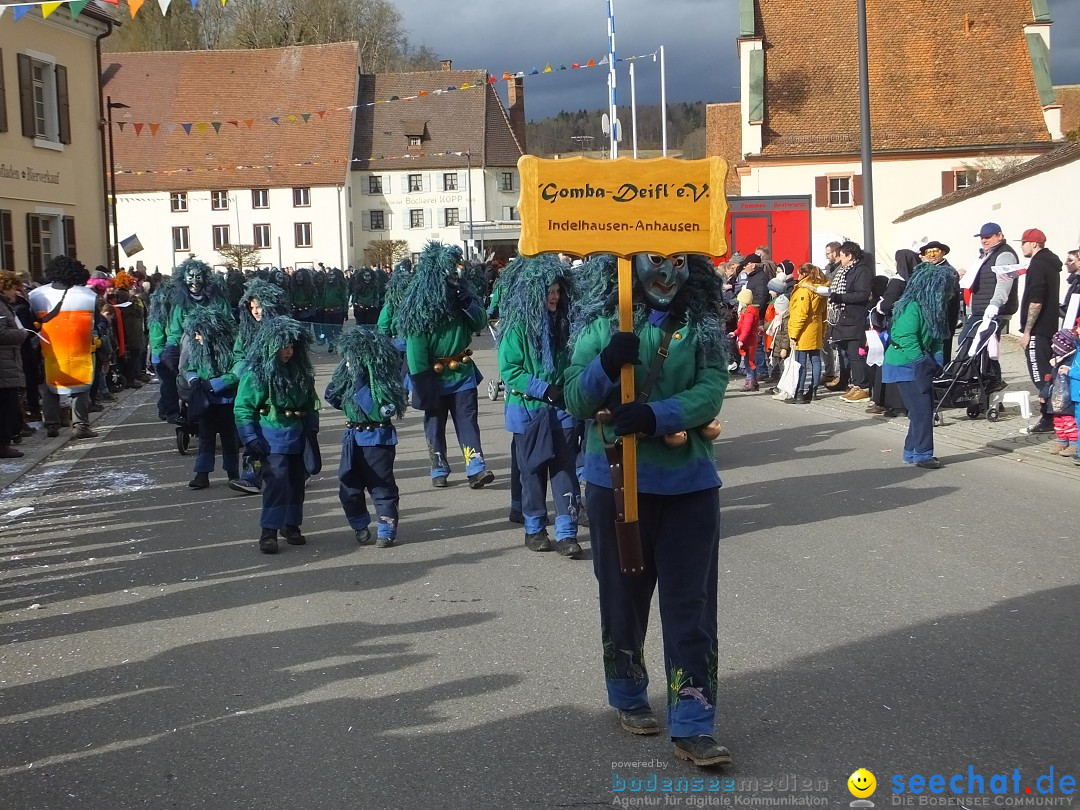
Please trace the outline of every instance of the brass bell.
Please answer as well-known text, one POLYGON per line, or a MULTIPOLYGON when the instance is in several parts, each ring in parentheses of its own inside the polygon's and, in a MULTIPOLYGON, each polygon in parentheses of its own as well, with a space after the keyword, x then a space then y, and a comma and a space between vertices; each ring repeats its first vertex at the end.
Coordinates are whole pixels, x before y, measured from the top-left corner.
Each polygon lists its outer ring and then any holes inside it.
POLYGON ((434 364, 433 369, 436 374, 440 374, 443 372, 444 368, 443 364, 438 362, 434 364))
POLYGON ((686 431, 680 431, 675 433, 667 434, 664 437, 664 441, 665 445, 671 448, 676 448, 684 446, 688 440, 688 435, 686 431))
POLYGON ((470 352, 461 358, 461 364, 467 364, 470 362, 470 358, 469 354, 471 354, 471 352, 470 352))
POLYGON ((460 363, 456 360, 451 360, 449 364, 449 368, 451 371, 455 371, 459 369, 460 363))
POLYGON ((713 441, 721 435, 722 431, 722 424, 716 419, 714 419, 707 424, 699 427, 699 433, 706 441, 713 441))
MULTIPOLYGON (((466 349, 464 353, 465 357, 469 357, 473 354, 473 350, 471 348, 467 349, 466 349)), ((463 361, 464 363, 464 359, 463 357, 463 361)))

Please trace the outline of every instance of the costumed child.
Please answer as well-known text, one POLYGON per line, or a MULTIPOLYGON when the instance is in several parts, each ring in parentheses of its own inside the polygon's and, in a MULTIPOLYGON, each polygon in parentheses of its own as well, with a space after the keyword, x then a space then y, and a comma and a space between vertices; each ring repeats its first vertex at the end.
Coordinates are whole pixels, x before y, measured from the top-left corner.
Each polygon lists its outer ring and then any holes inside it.
POLYGON ((383 302, 377 318, 377 327, 379 331, 395 339, 395 345, 402 353, 405 349, 405 342, 401 335, 399 318, 402 300, 408 291, 414 279, 412 263, 410 259, 403 259, 394 269, 392 274, 386 282, 383 302))
POLYGON ((402 418, 408 397, 400 375, 400 355, 388 337, 373 329, 360 328, 347 333, 339 342, 340 360, 326 389, 325 398, 329 405, 346 413, 347 425, 342 441, 339 471, 339 499, 359 545, 371 544, 370 517, 364 491, 370 492, 377 519, 377 548, 394 546, 397 537, 399 493, 394 474, 397 439, 397 432, 392 423, 393 417, 402 418))
MULTIPOLYGON (((280 315, 287 315, 290 307, 288 292, 279 284, 260 278, 254 278, 245 285, 239 304, 239 326, 233 346, 232 355, 233 359, 232 374, 238 378, 242 373, 246 357, 262 324, 280 315)), ((243 473, 238 479, 229 481, 229 489, 246 494, 259 494, 262 484, 261 466, 245 450, 243 458, 243 473)))
POLYGON ((1075 332, 1060 329, 1051 340, 1052 358, 1050 363, 1056 366, 1051 380, 1044 391, 1040 393, 1040 401, 1049 403, 1048 411, 1052 413, 1055 432, 1058 442, 1051 452, 1058 455, 1075 457, 1078 452, 1078 428, 1075 416, 1075 400, 1072 395, 1069 375, 1072 367, 1076 364, 1077 347, 1080 343, 1075 332))
POLYGON ((371 325, 377 323, 379 316, 380 280, 378 272, 367 266, 354 271, 350 282, 349 289, 354 317, 358 325, 371 325))
MULTIPOLYGON (((598 580, 604 671, 609 703, 616 710, 622 728, 632 734, 657 734, 660 728, 649 702, 644 646, 653 592, 659 586, 664 656, 667 672, 667 726, 678 757, 702 766, 731 764, 731 754, 713 738, 717 695, 717 578, 720 529, 718 476, 712 441, 719 432, 714 420, 721 408, 729 377, 720 303, 722 282, 707 257, 635 255, 634 332, 618 332, 616 298, 576 302, 572 330, 572 358, 563 392, 569 411, 580 420, 603 416, 588 425, 585 466, 586 492, 595 575, 598 580), (637 449, 640 549, 644 571, 626 575, 621 570, 617 521, 624 512, 621 436, 640 435, 637 449), (637 396, 634 402, 621 404, 620 371, 633 366, 637 396)), ((747 352, 753 352, 757 343, 746 342, 747 352)))
POLYGON ((497 335, 499 370, 506 387, 505 425, 512 436, 512 455, 521 483, 521 512, 523 516, 526 548, 534 552, 555 550, 562 556, 575 558, 583 551, 577 540, 577 500, 579 490, 576 469, 578 447, 576 419, 567 412, 563 396, 564 376, 569 360, 569 316, 571 289, 570 268, 551 253, 531 258, 518 258, 501 294, 499 331, 497 335), (549 479, 555 506, 554 545, 546 533, 547 489, 549 479))
POLYGON ((325 281, 319 293, 319 310, 321 314, 321 322, 319 326, 325 336, 329 355, 334 353, 342 331, 342 326, 347 314, 347 307, 349 296, 348 286, 343 272, 338 268, 332 268, 326 275, 325 281))
POLYGON ((755 360, 756 350, 758 344, 760 327, 760 315, 757 308, 753 303, 753 293, 749 288, 743 288, 736 297, 739 307, 739 316, 736 328, 730 336, 734 338, 738 352, 743 359, 745 378, 745 383, 742 391, 758 391, 757 374, 757 368, 755 360))
POLYGON ((453 419, 455 431, 463 454, 470 488, 479 489, 494 481, 494 475, 486 466, 480 439, 477 388, 483 377, 472 360, 471 335, 487 323, 487 312, 457 274, 462 264, 461 248, 431 241, 424 247, 398 314, 400 333, 406 339, 406 357, 411 380, 412 406, 424 411, 424 428, 430 456, 432 486, 445 488, 451 469, 447 456, 445 431, 448 417, 453 419))
POLYGON ((196 490, 210 487, 209 473, 214 471, 217 441, 220 435, 222 466, 231 485, 239 476, 239 451, 233 408, 238 380, 233 373, 232 349, 237 333, 236 325, 230 316, 215 309, 199 307, 185 321, 180 368, 188 388, 188 420, 197 421, 199 428, 199 442, 193 470, 194 476, 187 486, 196 490))
POLYGON ((248 453, 261 462, 264 481, 262 489, 261 531, 258 547, 263 553, 272 554, 278 552, 278 533, 281 529, 286 543, 302 546, 307 541, 301 532, 306 477, 319 471, 321 460, 318 455, 319 404, 309 350, 311 335, 309 326, 287 317, 280 316, 266 321, 255 337, 240 378, 234 412, 238 434, 248 453))

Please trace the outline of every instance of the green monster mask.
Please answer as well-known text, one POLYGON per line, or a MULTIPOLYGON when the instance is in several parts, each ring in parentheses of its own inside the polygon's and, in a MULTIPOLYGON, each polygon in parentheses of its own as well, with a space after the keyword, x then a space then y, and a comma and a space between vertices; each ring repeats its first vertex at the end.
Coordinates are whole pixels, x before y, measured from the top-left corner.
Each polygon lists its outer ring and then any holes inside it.
POLYGON ((675 296, 689 277, 689 269, 686 254, 677 254, 671 257, 665 257, 653 254, 635 254, 633 258, 633 266, 645 300, 654 309, 665 311, 670 307, 675 296))

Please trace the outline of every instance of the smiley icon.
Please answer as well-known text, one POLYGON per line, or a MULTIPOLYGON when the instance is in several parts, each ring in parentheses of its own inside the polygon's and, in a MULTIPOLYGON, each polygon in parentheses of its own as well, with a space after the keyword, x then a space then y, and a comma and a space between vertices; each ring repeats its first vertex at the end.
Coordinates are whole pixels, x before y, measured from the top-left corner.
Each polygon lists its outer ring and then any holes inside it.
POLYGON ((851 794, 858 798, 865 798, 871 796, 874 792, 876 788, 876 778, 871 772, 864 768, 860 768, 849 776, 848 783, 848 787, 851 794))

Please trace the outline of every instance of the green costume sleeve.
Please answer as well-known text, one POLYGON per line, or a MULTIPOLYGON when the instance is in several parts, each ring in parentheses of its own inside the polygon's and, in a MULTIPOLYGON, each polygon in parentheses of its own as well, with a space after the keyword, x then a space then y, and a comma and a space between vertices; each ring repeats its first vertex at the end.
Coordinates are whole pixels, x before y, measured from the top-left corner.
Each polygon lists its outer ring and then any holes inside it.
POLYGON ((501 338, 498 350, 498 358, 500 377, 508 387, 507 396, 512 392, 526 392, 533 377, 528 371, 526 364, 526 350, 524 336, 520 327, 516 326, 501 338))
POLYGON ((268 391, 258 386, 253 375, 245 374, 239 379, 239 385, 234 405, 234 419, 237 425, 256 425, 259 420, 259 410, 268 399, 268 391))
POLYGON ((394 314, 393 309, 388 302, 381 308, 377 324, 378 331, 389 336, 394 336, 392 324, 394 314))
POLYGON ((150 323, 149 330, 149 342, 151 355, 160 356, 165 347, 165 330, 163 324, 155 320, 150 323))
POLYGON ((418 336, 407 336, 406 341, 406 357, 410 375, 432 370, 434 360, 432 356, 429 341, 426 336, 420 335, 418 336))
POLYGON ((586 420, 592 419, 597 411, 603 407, 607 398, 615 384, 608 381, 605 390, 604 379, 596 378, 595 369, 599 365, 598 356, 610 339, 607 319, 600 318, 589 325, 577 340, 566 376, 564 395, 568 411, 577 419, 586 420))

